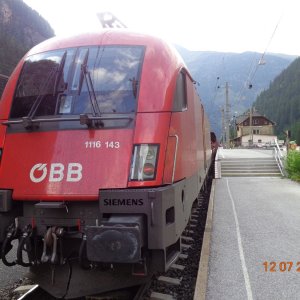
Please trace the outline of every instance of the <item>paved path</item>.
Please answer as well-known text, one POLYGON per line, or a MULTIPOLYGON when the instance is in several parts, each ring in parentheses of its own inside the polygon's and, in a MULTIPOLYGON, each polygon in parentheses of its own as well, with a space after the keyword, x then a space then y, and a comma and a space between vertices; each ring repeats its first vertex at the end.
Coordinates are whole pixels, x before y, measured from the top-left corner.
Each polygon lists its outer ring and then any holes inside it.
MULTIPOLYGON (((227 178, 216 179, 211 241, 209 262, 208 281, 206 295, 206 300, 229 299, 300 299, 300 185, 287 179, 261 177, 263 178, 236 178, 231 177, 227 178), (271 262, 276 262, 275 272, 271 272, 271 262), (264 262, 268 262, 265 271, 264 262), (292 270, 287 271, 290 265, 292 270)), ((239 156, 249 157, 249 154, 239 152, 239 156)), ((268 154, 259 149, 259 156, 268 154)), ((231 150, 226 150, 222 155, 227 155, 231 150)))

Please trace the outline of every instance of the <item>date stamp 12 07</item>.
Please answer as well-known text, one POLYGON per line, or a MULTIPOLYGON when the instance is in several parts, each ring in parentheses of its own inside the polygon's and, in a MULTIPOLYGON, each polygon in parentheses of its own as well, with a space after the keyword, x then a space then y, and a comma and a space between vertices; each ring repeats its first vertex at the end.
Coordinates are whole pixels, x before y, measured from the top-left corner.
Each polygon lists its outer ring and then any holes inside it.
POLYGON ((286 272, 300 272, 300 261, 295 262, 291 261, 273 261, 267 262, 269 261, 264 261, 263 264, 265 273, 266 272, 272 272, 270 273, 279 272, 283 273, 286 272))

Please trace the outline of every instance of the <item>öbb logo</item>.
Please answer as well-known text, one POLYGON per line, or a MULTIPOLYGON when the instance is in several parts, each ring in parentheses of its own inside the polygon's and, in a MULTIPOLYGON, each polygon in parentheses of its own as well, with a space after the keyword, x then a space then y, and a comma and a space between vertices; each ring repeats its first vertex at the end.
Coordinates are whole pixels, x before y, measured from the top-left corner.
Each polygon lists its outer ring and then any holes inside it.
MULTIPOLYGON (((33 166, 30 171, 30 177, 31 181, 35 183, 39 183, 43 181, 47 177, 48 173, 47 163, 38 163, 33 166)), ((65 166, 61 163, 52 163, 51 165, 50 163, 49 178, 49 182, 60 182, 64 179, 65 175, 65 166)), ((69 182, 77 182, 81 180, 82 178, 82 165, 79 163, 69 163, 67 169, 66 181, 69 182)))

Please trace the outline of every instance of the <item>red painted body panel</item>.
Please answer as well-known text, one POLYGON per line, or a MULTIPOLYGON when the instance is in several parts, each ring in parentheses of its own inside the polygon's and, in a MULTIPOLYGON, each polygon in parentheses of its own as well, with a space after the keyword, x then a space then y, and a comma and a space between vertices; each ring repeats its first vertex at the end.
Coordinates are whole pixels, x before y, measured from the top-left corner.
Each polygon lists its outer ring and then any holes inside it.
MULTIPOLYGON (((133 131, 128 129, 122 130, 105 130, 99 131, 89 130, 30 133, 20 133, 7 135, 5 143, 5 149, 0 170, 1 188, 14 190, 13 195, 13 199, 42 200, 57 200, 59 199, 70 200, 98 199, 99 189, 114 188, 126 188, 127 184, 132 148, 133 131), (34 184, 30 178, 30 171, 33 166, 40 163, 42 164, 47 163, 47 175, 43 181, 34 184), (67 182, 67 169, 69 163, 77 163, 82 165, 82 177, 79 181, 73 182, 67 182), (49 182, 50 164, 59 163, 64 165, 64 176, 61 181, 53 182, 49 182), (101 147, 99 148, 93 146, 96 141, 101 141, 101 147), (119 142, 119 148, 110 148, 110 142, 114 142, 116 147, 119 142), (87 143, 91 143, 91 147, 87 143)), ((36 170, 33 175, 38 178, 42 176, 42 171, 36 170)))
MULTIPOLYGON (((182 112, 178 112, 172 113, 169 136, 178 136, 178 144, 176 164, 174 180, 175 181, 195 175, 200 169, 204 169, 204 149, 205 147, 203 143, 203 129, 201 125, 203 118, 201 108, 201 104, 197 96, 191 80, 188 77, 187 82, 187 102, 188 109, 182 112)), ((173 159, 169 157, 169 161, 166 165, 165 180, 164 178, 165 183, 170 182, 170 170, 174 169, 169 165, 173 163, 173 159)), ((168 149, 172 158, 175 156, 174 151, 174 138, 170 140, 170 149, 168 149)))
MULTIPOLYGON (((5 140, 6 126, 0 125, 0 148, 3 148, 5 140)), ((1 123, 1 119, 0 121, 1 123)))
POLYGON ((177 75, 183 64, 170 48, 165 44, 164 46, 154 43, 146 49, 145 57, 142 75, 142 79, 140 89, 140 99, 138 107, 138 112, 149 112, 172 111, 173 98, 177 75))
POLYGON ((165 150, 166 150, 168 133, 170 121, 171 113, 139 113, 137 116, 136 125, 136 129, 134 139, 134 144, 147 143, 155 144, 159 144, 160 150, 158 161, 156 176, 156 179, 152 181, 134 182, 136 181, 129 182, 128 186, 131 187, 154 186, 158 186, 162 185, 163 174, 164 172, 165 150))
MULTIPOLYGON (((181 112, 173 112, 173 100, 177 77, 181 69, 186 69, 183 61, 169 45, 160 39, 133 33, 116 30, 109 30, 91 34, 87 34, 65 39, 53 38, 33 48, 26 56, 55 49, 92 45, 145 45, 145 51, 139 87, 135 129, 92 130, 94 129, 62 131, 17 133, 7 135, 5 139, 4 151, 0 171, 0 188, 7 189, 14 189, 13 198, 19 200, 57 200, 61 198, 65 200, 96 200, 100 189, 157 186, 168 183, 172 179, 175 151, 174 134, 179 138, 175 171, 175 181, 195 175, 199 170, 204 168, 205 153, 208 160, 209 153, 204 150, 209 148, 203 143, 210 143, 209 138, 203 140, 203 134, 210 131, 202 128, 202 124, 208 124, 203 119, 201 105, 189 74, 187 73, 187 88, 188 110, 181 112), (133 145, 141 143, 159 144, 160 149, 155 180, 135 182, 128 182, 133 145), (32 167, 37 164, 47 164, 48 170, 53 163, 63 164, 66 171, 68 163, 78 163, 82 165, 82 179, 78 182, 68 182, 64 179, 59 182, 49 182, 47 177, 41 183, 33 183, 30 179, 29 174, 32 167), (93 149, 85 148, 85 142, 102 141, 102 149, 93 149), (103 146, 106 141, 120 142, 120 149, 107 149, 103 146)), ((24 60, 24 58, 16 68, 8 83, 0 104, 0 117, 3 121, 8 119, 15 88, 24 60)), ((0 141, 4 139, 4 129, 0 141)))

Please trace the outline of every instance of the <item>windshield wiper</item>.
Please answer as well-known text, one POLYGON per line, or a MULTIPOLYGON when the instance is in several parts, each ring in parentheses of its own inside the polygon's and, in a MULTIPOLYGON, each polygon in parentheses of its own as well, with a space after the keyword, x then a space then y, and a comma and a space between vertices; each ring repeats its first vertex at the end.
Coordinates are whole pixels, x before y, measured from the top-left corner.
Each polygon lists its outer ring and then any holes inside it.
POLYGON ((129 81, 131 81, 132 89, 133 94, 136 99, 137 95, 138 85, 139 84, 138 80, 133 77, 134 78, 130 78, 129 81))
MULTIPOLYGON (((57 70, 57 74, 55 80, 53 92, 53 96, 55 96, 56 92, 57 92, 58 86, 60 82, 62 75, 66 60, 67 52, 66 50, 63 55, 59 66, 57 70)), ((66 88, 66 84, 64 84, 64 91, 66 88)))
MULTIPOLYGON (((93 112, 93 117, 101 117, 101 112, 98 103, 93 84, 87 64, 89 53, 89 48, 86 53, 83 61, 81 65, 81 72, 79 80, 78 95, 80 95, 82 88, 83 83, 83 79, 85 79, 90 100, 93 112)), ((88 117, 84 119, 88 121, 89 122, 84 124, 90 125, 92 124, 87 124, 92 122, 92 118, 91 120, 87 120, 88 118, 89 119, 87 114, 86 116, 88 117)))

